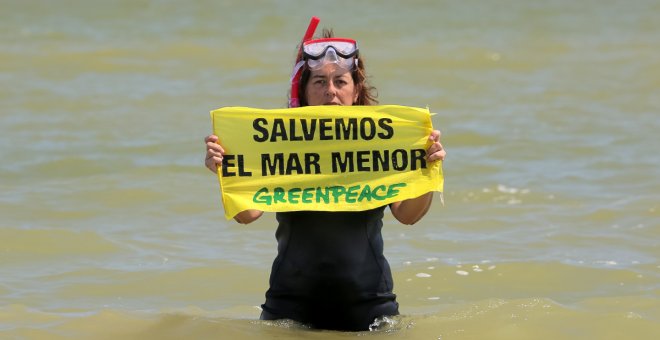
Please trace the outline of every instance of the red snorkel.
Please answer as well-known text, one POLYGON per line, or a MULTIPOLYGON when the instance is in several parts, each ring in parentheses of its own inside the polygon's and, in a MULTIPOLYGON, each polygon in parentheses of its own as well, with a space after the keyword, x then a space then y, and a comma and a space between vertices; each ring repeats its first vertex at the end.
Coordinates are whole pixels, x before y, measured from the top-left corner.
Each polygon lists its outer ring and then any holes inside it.
POLYGON ((289 108, 298 107, 300 106, 299 95, 299 83, 302 73, 302 46, 305 41, 311 40, 317 27, 320 20, 317 16, 313 16, 303 37, 300 48, 297 55, 293 71, 290 82, 291 82, 291 87, 289 103, 289 108))

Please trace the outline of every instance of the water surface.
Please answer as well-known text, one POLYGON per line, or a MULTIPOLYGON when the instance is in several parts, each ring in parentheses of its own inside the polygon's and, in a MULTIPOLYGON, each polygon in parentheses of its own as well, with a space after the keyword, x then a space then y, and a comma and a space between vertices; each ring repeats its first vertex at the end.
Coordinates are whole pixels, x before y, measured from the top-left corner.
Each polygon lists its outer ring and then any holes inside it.
POLYGON ((208 111, 223 106, 283 107, 296 44, 312 15, 321 17, 321 25, 357 39, 381 103, 430 107, 449 153, 445 165, 445 207, 436 197, 431 212, 414 227, 401 226, 386 214, 384 235, 402 314, 369 336, 409 339, 647 339, 660 332, 660 217, 660 158, 657 154, 660 102, 657 90, 660 86, 660 4, 656 1, 419 1, 391 2, 201 1, 189 3, 166 1, 85 2, 71 1, 3 1, 0 25, 0 323, 0 337, 40 339, 134 338, 139 339, 196 338, 351 338, 361 334, 309 330, 294 323, 257 321, 276 247, 274 214, 269 214, 246 227, 224 219, 217 181, 203 166, 203 137, 211 131, 208 111))

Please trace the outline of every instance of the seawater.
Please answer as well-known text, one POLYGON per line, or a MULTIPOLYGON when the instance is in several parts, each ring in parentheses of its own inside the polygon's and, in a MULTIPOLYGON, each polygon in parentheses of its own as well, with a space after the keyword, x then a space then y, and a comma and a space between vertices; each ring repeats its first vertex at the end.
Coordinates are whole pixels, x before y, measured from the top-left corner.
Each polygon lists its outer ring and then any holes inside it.
POLYGON ((92 2, 88 1, 1 1, 0 36, 0 339, 173 339, 350 338, 362 335, 378 338, 427 339, 650 339, 660 334, 660 175, 657 149, 660 124, 660 43, 660 3, 652 0, 616 1, 330 1, 199 1, 195 2, 153 1, 92 2), (268 214, 247 227, 224 219, 216 178, 203 167, 203 137, 211 132, 209 111, 222 106, 283 107, 296 46, 312 14, 321 17, 321 26, 357 39, 381 103, 429 107, 446 149, 444 207, 437 196, 427 217, 412 227, 402 226, 386 214, 384 235, 402 316, 386 320, 372 333, 342 333, 311 330, 291 322, 257 321, 276 247, 274 215, 268 214))

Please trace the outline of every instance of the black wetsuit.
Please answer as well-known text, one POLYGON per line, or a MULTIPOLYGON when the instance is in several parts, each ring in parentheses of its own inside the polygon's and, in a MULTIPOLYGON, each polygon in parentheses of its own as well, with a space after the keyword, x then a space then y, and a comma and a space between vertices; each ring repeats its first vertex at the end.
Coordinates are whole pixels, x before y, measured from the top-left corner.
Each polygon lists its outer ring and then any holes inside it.
POLYGON ((398 315, 398 305, 393 289, 393 281, 388 262, 383 255, 382 220, 384 207, 358 212, 326 212, 306 211, 277 213, 278 227, 276 234, 278 245, 278 254, 273 264, 270 279, 270 287, 266 294, 266 299, 261 318, 267 320, 290 318, 316 328, 352 331, 367 330, 376 317, 398 315))

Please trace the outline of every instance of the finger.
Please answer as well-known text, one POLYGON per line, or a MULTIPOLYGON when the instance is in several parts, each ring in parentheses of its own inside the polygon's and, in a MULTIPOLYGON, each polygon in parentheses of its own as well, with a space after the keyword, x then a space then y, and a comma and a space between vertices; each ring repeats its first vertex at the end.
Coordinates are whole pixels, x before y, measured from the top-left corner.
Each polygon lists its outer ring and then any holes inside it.
POLYGON ((427 150, 427 161, 429 161, 444 160, 446 156, 446 152, 444 148, 441 143, 437 142, 434 142, 427 150))
POLYGON ((426 153, 427 160, 432 154, 433 154, 443 149, 442 148, 441 144, 438 142, 434 142, 427 148, 426 153))
POLYGON ((438 160, 444 161, 446 157, 447 154, 445 150, 444 149, 435 153, 435 156, 437 157, 437 161, 438 160))
POLYGON ((205 162, 207 162, 211 161, 219 164, 217 165, 220 165, 221 164, 223 159, 223 155, 219 154, 207 154, 207 156, 205 158, 205 162))
POLYGON ((207 143, 212 142, 212 143, 216 143, 218 141, 218 137, 215 135, 208 135, 210 136, 206 136, 204 140, 206 144, 207 143))
POLYGON ((434 142, 428 149, 428 153, 431 154, 432 154, 439 151, 443 149, 442 144, 438 142, 434 142))
POLYGON ((207 159, 211 157, 221 157, 224 155, 222 151, 211 149, 207 149, 206 156, 207 159))
POLYGON ((441 131, 437 130, 433 130, 430 135, 429 138, 430 141, 435 142, 439 142, 441 137, 441 131))
POLYGON ((222 148, 218 142, 219 140, 218 136, 214 135, 210 135, 205 137, 205 142, 207 146, 207 149, 212 149, 216 150, 221 153, 224 153, 224 149, 222 148))
POLYGON ((221 145, 218 144, 214 142, 207 142, 206 147, 207 145, 207 150, 212 150, 218 152, 222 154, 225 152, 221 145))
POLYGON ((446 156, 446 149, 445 151, 443 147, 442 149, 441 149, 430 154, 428 158, 428 161, 445 160, 446 156))

